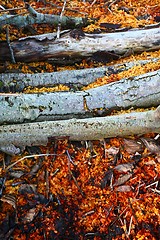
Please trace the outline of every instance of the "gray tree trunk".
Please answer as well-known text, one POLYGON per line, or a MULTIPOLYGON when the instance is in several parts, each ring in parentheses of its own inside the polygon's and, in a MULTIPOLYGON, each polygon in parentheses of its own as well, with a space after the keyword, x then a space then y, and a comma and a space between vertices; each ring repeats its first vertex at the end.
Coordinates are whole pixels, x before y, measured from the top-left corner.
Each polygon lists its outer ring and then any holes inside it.
POLYGON ((116 74, 129 69, 135 66, 139 66, 139 65, 143 66, 148 63, 152 62, 153 63, 159 60, 159 58, 151 58, 153 59, 145 60, 141 60, 134 62, 127 62, 122 64, 118 64, 110 66, 106 66, 102 67, 85 69, 79 70, 68 70, 56 72, 48 73, 22 74, 24 73, 4 73, 0 74, 0 92, 22 92, 25 88, 29 86, 34 87, 52 87, 56 85, 61 84, 68 86, 71 89, 81 89, 82 86, 86 86, 91 83, 95 81, 98 78, 106 76, 110 76, 112 74, 116 74))
MULTIPOLYGON (((97 57, 100 61, 103 57, 103 60, 108 61, 112 58, 122 56, 125 54, 131 54, 145 51, 156 50, 160 48, 160 28, 154 28, 156 29, 138 30, 131 30, 126 32, 122 32, 102 34, 87 34, 81 31, 75 30, 70 31, 61 35, 59 39, 55 38, 55 34, 48 34, 38 36, 34 36, 20 39, 16 41, 11 42, 11 47, 13 51, 14 55, 16 61, 28 62, 48 60, 55 62, 63 63, 67 64, 70 60, 74 62, 78 61, 84 58, 93 57, 93 59, 97 59, 97 57)), ((2 62, 6 61, 11 60, 11 55, 7 43, 3 42, 0 45, 0 61, 2 62)))
POLYGON ((35 94, 0 94, 0 125, 7 123, 19 123, 37 121, 55 120, 59 119, 80 118, 90 117, 97 116, 101 116, 108 113, 113 109, 124 109, 132 107, 145 107, 158 106, 160 103, 160 70, 154 72, 150 72, 136 77, 125 79, 102 86, 84 91, 70 92, 59 92, 35 94))
POLYGON ((0 141, 0 148, 12 146, 10 145, 18 146, 45 145, 47 144, 48 138, 61 137, 67 137, 71 140, 77 140, 75 141, 85 140, 97 140, 119 136, 127 136, 135 134, 141 135, 147 133, 153 132, 160 133, 160 105, 156 110, 152 110, 143 112, 136 112, 118 115, 103 117, 83 119, 75 119, 56 121, 50 121, 30 123, 11 125, 6 125, 0 126, 0 132, 1 136, 0 141))

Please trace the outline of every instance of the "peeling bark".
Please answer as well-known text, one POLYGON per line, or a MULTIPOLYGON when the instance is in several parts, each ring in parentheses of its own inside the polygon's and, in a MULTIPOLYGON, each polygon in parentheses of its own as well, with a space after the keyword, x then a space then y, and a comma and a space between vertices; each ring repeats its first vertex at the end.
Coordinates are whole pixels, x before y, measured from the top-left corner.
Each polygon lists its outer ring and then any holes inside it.
POLYGON ((127 62, 122 64, 118 64, 110 66, 106 66, 102 67, 85 69, 79 70, 68 70, 56 72, 48 73, 22 74, 24 73, 4 73, 0 74, 0 92, 22 92, 25 88, 29 86, 34 87, 52 87, 59 84, 63 84, 67 86, 71 89, 79 89, 83 86, 87 86, 89 84, 93 82, 98 78, 106 76, 110 76, 112 74, 116 74, 129 69, 135 66, 143 65, 141 66, 143 66, 148 63, 153 63, 159 60, 159 58, 152 58, 154 59, 146 60, 141 60, 134 62, 127 62))
MULTIPOLYGON (((78 61, 84 58, 90 58, 102 60, 107 62, 114 58, 117 58, 126 54, 132 54, 138 52, 158 50, 160 47, 160 31, 159 27, 154 29, 140 30, 132 30, 125 32, 112 33, 102 34, 87 34, 81 31, 75 29, 67 33, 62 34, 59 39, 55 38, 55 34, 49 34, 47 37, 47 34, 39 36, 34 36, 26 38, 22 38, 16 41, 11 42, 11 47, 13 51, 14 55, 16 61, 30 62, 37 61, 49 60, 53 62, 65 63, 67 64, 70 60, 74 62, 78 61)), ((7 43, 1 41, 0 48, 0 61, 2 62, 11 60, 10 52, 8 48, 7 43)))
POLYGON ((144 74, 136 77, 125 79, 102 86, 84 91, 70 92, 56 92, 52 93, 30 94, 0 94, 0 124, 9 123, 19 123, 37 121, 41 121, 62 119, 77 118, 81 118, 106 115, 108 113, 113 109, 124 109, 132 107, 145 107, 158 106, 160 103, 160 70, 144 74))
POLYGON ((0 143, 0 147, 12 145, 19 146, 24 147, 22 146, 41 145, 46 145, 48 141, 48 138, 65 136, 72 140, 80 141, 81 140, 97 140, 119 136, 127 136, 135 134, 141 135, 147 133, 153 132, 160 133, 160 106, 155 110, 148 111, 142 112, 135 112, 113 116, 93 118, 83 119, 73 119, 67 120, 31 123, 11 125, 6 125, 0 126, 0 136, 1 134, 0 143))

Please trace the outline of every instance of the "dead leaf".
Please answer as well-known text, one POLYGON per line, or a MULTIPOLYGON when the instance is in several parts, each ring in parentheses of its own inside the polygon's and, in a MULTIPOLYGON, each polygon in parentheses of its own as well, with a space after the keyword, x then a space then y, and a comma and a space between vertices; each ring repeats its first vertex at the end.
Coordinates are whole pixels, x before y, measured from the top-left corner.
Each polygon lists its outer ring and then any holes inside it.
POLYGON ((141 139, 145 146, 151 153, 160 154, 160 145, 158 144, 157 143, 155 139, 145 138, 141 138, 141 139))
POLYGON ((19 193, 23 194, 30 193, 31 194, 36 193, 36 185, 32 184, 22 184, 19 189, 19 193))
POLYGON ((14 207, 15 210, 16 208, 16 198, 12 195, 5 195, 1 197, 1 201, 6 202, 14 207))
POLYGON ((33 221, 33 220, 37 214, 36 209, 37 208, 30 208, 32 209, 28 209, 30 210, 28 211, 23 219, 24 223, 28 222, 26 223, 28 223, 32 221, 33 221))
POLYGON ((137 152, 142 152, 144 147, 142 143, 139 141, 134 140, 130 139, 124 139, 123 141, 124 145, 123 145, 125 150, 129 153, 132 154, 133 154, 137 152))
POLYGON ((111 169, 106 172, 104 177, 101 182, 101 188, 103 189, 108 185, 109 186, 111 182, 111 180, 113 176, 113 172, 111 169))
POLYGON ((114 156, 119 153, 119 148, 115 147, 111 147, 108 149, 106 149, 106 151, 108 154, 109 155, 114 156))
POLYGON ((105 157, 107 153, 108 154, 108 158, 113 158, 113 162, 112 160, 111 165, 116 165, 118 160, 122 157, 121 153, 119 149, 120 148, 114 147, 110 147, 109 149, 105 149, 105 157))
POLYGON ((17 179, 22 177, 25 173, 22 171, 14 171, 14 170, 10 172, 10 176, 17 179))
POLYGON ((128 185, 124 185, 117 187, 116 191, 121 192, 128 192, 132 190, 130 186, 128 185))
POLYGON ((122 185, 123 184, 131 178, 132 174, 130 173, 128 174, 126 174, 121 177, 118 178, 113 185, 113 187, 116 186, 122 185))
POLYGON ((10 213, 8 213, 6 217, 2 222, 1 220, 0 227, 0 239, 7 240, 12 238, 12 235, 16 225, 16 215, 15 210, 14 212, 10 213))
POLYGON ((120 164, 115 167, 114 166, 114 170, 118 171, 119 172, 128 172, 132 170, 134 168, 134 164, 132 163, 128 163, 124 164, 120 164))

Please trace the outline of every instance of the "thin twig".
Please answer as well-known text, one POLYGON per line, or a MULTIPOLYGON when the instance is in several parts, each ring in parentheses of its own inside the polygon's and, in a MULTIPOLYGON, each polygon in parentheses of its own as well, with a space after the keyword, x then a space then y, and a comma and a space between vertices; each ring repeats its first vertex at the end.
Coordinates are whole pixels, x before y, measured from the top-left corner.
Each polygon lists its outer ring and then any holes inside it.
POLYGON ((110 187, 112 191, 113 189, 113 173, 111 176, 110 183, 110 187))
POLYGON ((124 213, 128 208, 128 206, 121 212, 122 213, 118 215, 120 216, 116 217, 116 219, 110 224, 109 228, 110 227, 113 225, 114 225, 114 224, 124 213))
POLYGON ((71 170, 69 168, 69 173, 70 173, 75 183, 75 184, 83 197, 85 197, 85 195, 78 184, 78 183, 71 170))
POLYGON ((58 167, 54 172, 53 171, 52 177, 56 175, 60 170, 58 167))
POLYGON ((130 223, 129 222, 129 227, 127 235, 129 238, 129 236, 131 232, 132 220, 133 222, 133 216, 131 216, 130 223))
POLYGON ((150 190, 151 190, 155 193, 156 193, 160 194, 160 190, 156 189, 157 188, 154 189, 150 188, 150 190))
POLYGON ((5 156, 4 155, 3 160, 3 169, 5 169, 6 168, 5 159, 4 160, 5 156))
POLYGON ((82 217, 85 218, 85 217, 90 215, 96 212, 94 211, 96 210, 92 210, 87 212, 85 213, 84 213, 82 217))
POLYGON ((20 96, 22 94, 18 93, 0 93, 0 96, 7 96, 5 97, 10 96, 20 96))
POLYGON ((132 211, 132 213, 136 222, 137 226, 138 224, 138 219, 135 213, 135 211, 132 206, 132 204, 130 198, 128 198, 128 200, 130 207, 132 211))
POLYGON ((60 16, 57 30, 57 39, 61 38, 60 37, 61 23, 63 15, 65 8, 67 0, 64 0, 64 2, 60 16))
POLYGON ((11 57, 11 59, 12 63, 16 63, 13 50, 11 44, 10 43, 9 32, 9 28, 7 24, 6 29, 6 40, 10 51, 11 57))
POLYGON ((49 173, 47 169, 46 170, 45 174, 46 184, 46 197, 48 200, 49 196, 49 173))
POLYGON ((25 156, 22 158, 21 158, 12 164, 8 166, 5 170, 6 171, 7 171, 18 163, 24 160, 25 159, 36 157, 47 156, 56 156, 54 155, 59 156, 65 155, 63 154, 36 154, 34 155, 29 155, 25 156))
POLYGON ((6 11, 6 10, 1 4, 0 7, 2 10, 0 10, 0 13, 2 11, 6 11))
POLYGON ((97 0, 95 0, 91 3, 91 7, 95 4, 97 0))
POLYGON ((75 166, 76 166, 76 165, 71 158, 70 154, 69 154, 68 150, 66 150, 67 156, 70 162, 75 166))
POLYGON ((157 181, 155 182, 154 182, 146 186, 145 188, 148 188, 154 185, 155 185, 155 187, 156 189, 158 185, 158 181, 157 181))
POLYGON ((104 210, 106 213, 106 217, 107 219, 113 207, 113 203, 111 207, 108 208, 110 209, 104 208, 104 210))
POLYGON ((107 6, 108 11, 112 14, 112 10, 110 9, 112 5, 116 3, 118 0, 116 0, 112 1, 108 6, 108 0, 107 3, 104 4, 104 8, 105 7, 107 6))
POLYGON ((97 235, 99 233, 95 232, 96 233, 92 232, 94 233, 90 232, 88 233, 87 234, 86 232, 85 237, 89 236, 93 236, 92 237, 97 235))
POLYGON ((0 9, 0 13, 4 12, 13 11, 26 9, 26 7, 10 8, 6 9, 1 6, 0 7, 1 8, 3 9, 1 11, 0 9))
POLYGON ((124 225, 124 230, 126 236, 127 234, 127 224, 126 219, 124 219, 124 223, 121 219, 119 219, 121 223, 121 225, 124 225))
POLYGON ((140 183, 139 181, 137 191, 135 195, 135 198, 138 196, 140 187, 144 186, 146 184, 144 183, 140 184, 140 183))
POLYGON ((119 0, 115 0, 111 2, 108 6, 108 8, 109 8, 119 0))
POLYGON ((104 156, 106 160, 108 155, 108 154, 106 146, 106 142, 104 138, 103 140, 104 150, 104 156))

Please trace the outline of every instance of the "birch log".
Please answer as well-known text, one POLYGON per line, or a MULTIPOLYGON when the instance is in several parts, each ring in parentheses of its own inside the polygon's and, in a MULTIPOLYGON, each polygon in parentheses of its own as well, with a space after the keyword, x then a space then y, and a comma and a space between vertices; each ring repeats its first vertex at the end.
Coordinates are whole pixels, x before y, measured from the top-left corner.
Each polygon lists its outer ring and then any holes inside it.
POLYGON ((124 109, 132 107, 145 107, 158 106, 160 103, 160 70, 156 71, 145 74, 132 78, 125 79, 102 86, 84 91, 70 92, 56 92, 52 93, 30 94, 0 94, 0 125, 7 123, 19 123, 37 121, 55 120, 60 119, 79 118, 83 118, 97 116, 101 116, 108 113, 113 109, 124 109))
POLYGON ((22 92, 25 88, 29 86, 34 87, 52 87, 56 85, 61 84, 68 86, 71 89, 79 89, 83 86, 87 86, 89 84, 93 82, 98 78, 106 76, 110 76, 112 74, 116 74, 129 69, 135 66, 143 66, 148 63, 155 63, 155 62, 160 60, 160 58, 151 58, 153 59, 146 60, 142 60, 131 62, 127 62, 122 64, 118 64, 110 66, 108 66, 93 68, 78 70, 68 70, 56 72, 48 73, 37 73, 33 74, 15 73, 4 73, 0 74, 0 92, 22 92))
POLYGON ((143 112, 135 112, 124 114, 112 116, 94 118, 82 119, 75 119, 56 121, 48 121, 42 122, 21 124, 11 125, 6 125, 0 126, 0 147, 13 145, 16 146, 22 146, 20 147, 35 145, 46 145, 48 141, 48 138, 65 136, 72 140, 80 141, 81 140, 97 140, 119 136, 127 136, 135 134, 141 135, 147 133, 153 132, 160 133, 160 105, 156 110, 152 110, 143 112))
MULTIPOLYGON (((125 54, 132 54, 138 52, 158 50, 160 47, 160 28, 154 28, 156 29, 138 30, 131 30, 126 32, 122 32, 102 34, 87 34, 81 31, 77 30, 71 30, 70 32, 62 34, 59 39, 55 39, 55 35, 49 34, 47 37, 47 34, 39 36, 35 36, 24 38, 11 42, 11 47, 13 51, 14 55, 16 61, 30 62, 37 61, 49 60, 53 62, 58 62, 67 64, 71 59, 74 62, 78 61, 84 58, 92 57, 95 59, 99 59, 104 58, 106 62, 110 60, 110 57, 115 57, 122 56, 125 54)), ((7 43, 1 41, 0 48, 0 61, 2 62, 11 60, 10 52, 7 43)))

